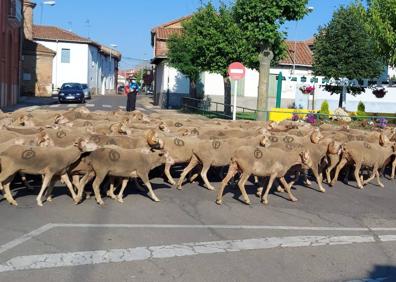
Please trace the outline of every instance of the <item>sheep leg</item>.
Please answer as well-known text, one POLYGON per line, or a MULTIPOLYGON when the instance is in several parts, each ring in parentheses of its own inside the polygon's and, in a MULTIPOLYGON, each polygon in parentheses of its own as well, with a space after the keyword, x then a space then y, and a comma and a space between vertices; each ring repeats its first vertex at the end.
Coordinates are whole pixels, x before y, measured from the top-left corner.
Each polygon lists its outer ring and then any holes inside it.
POLYGON ((330 163, 328 167, 326 169, 326 173, 327 183, 330 185, 332 181, 331 180, 331 171, 336 167, 340 160, 339 155, 330 155, 329 157, 330 163))
POLYGON ((182 189, 182 185, 184 180, 187 175, 199 162, 199 160, 194 156, 193 156, 190 161, 188 165, 183 171, 178 181, 177 185, 177 189, 181 190, 182 189))
POLYGON ((396 158, 392 163, 392 171, 391 178, 392 180, 395 179, 396 165, 396 158))
POLYGON ((291 191, 291 187, 287 182, 284 177, 281 177, 280 180, 282 184, 286 190, 288 194, 290 201, 295 202, 297 201, 297 198, 293 195, 291 191))
POLYGON ((356 182, 357 182, 357 185, 359 189, 363 189, 363 185, 361 181, 359 173, 360 173, 361 165, 361 163, 356 163, 355 166, 354 174, 356 182))
POLYGON ((80 176, 78 175, 73 175, 72 178, 72 182, 74 186, 75 187, 76 187, 78 193, 80 182, 80 176))
POLYGON ((276 173, 275 173, 271 175, 268 182, 265 193, 264 194, 262 197, 262 201, 266 206, 268 203, 268 195, 271 188, 276 177, 276 173))
POLYGON ((378 171, 378 167, 379 166, 375 165, 370 176, 370 177, 365 180, 363 180, 363 176, 361 176, 361 179, 360 179, 363 186, 367 185, 370 182, 375 178, 378 171))
POLYGON ((213 191, 216 189, 212 186, 207 177, 207 173, 211 166, 210 164, 203 164, 203 166, 200 175, 204 182, 207 189, 213 191))
POLYGON ((347 163, 348 162, 347 159, 343 158, 339 163, 336 168, 335 175, 332 181, 330 182, 330 186, 334 186, 338 179, 339 174, 341 170, 347 163))
POLYGON ((138 175, 142 180, 148 189, 149 191, 149 195, 152 200, 156 202, 158 202, 160 201, 158 197, 155 194, 153 190, 147 173, 143 173, 143 174, 138 175))
POLYGON ((7 179, 5 186, 4 184, 4 196, 5 198, 11 205, 16 206, 18 205, 14 198, 13 198, 12 194, 10 190, 10 186, 15 176, 15 174, 11 176, 7 179))
POLYGON ((231 179, 233 177, 234 177, 237 172, 237 168, 238 168, 236 163, 231 163, 229 167, 228 172, 224 179, 222 181, 219 190, 217 194, 216 203, 219 205, 223 204, 222 203, 223 193, 226 186, 231 179))
POLYGON ((115 187, 114 182, 114 178, 112 175, 110 178, 110 187, 108 191, 107 192, 107 196, 113 199, 116 199, 117 198, 115 194, 114 195, 115 187))
POLYGON ((246 182, 250 176, 250 174, 245 172, 243 172, 240 179, 238 183, 238 186, 241 192, 244 199, 244 202, 249 205, 251 203, 249 198, 246 192, 245 186, 246 182))
POLYGON ((99 205, 104 205, 104 203, 101 197, 100 192, 100 185, 103 181, 106 175, 99 175, 97 173, 95 179, 93 183, 93 188, 96 200, 99 205))
POLYGON ((124 202, 123 199, 123 195, 124 191, 127 186, 129 179, 130 178, 123 178, 121 188, 119 193, 117 197, 115 198, 118 202, 122 203, 124 202))
POLYGON ((77 199, 80 201, 81 201, 84 190, 87 183, 94 177, 94 173, 91 172, 84 175, 79 182, 78 187, 77 185, 78 189, 77 199))
POLYGON ((53 177, 49 184, 45 197, 47 202, 52 202, 52 194, 56 181, 55 177, 53 177))
POLYGON ((382 188, 384 188, 384 184, 381 182, 380 178, 380 174, 377 170, 376 172, 376 176, 377 184, 382 188))
POLYGON ((61 178, 65 183, 70 192, 75 203, 76 204, 80 203, 79 202, 79 199, 78 201, 77 196, 73 188, 73 185, 70 180, 68 174, 63 174, 61 177, 61 178))
POLYGON ((39 193, 36 199, 37 203, 37 205, 41 207, 43 206, 42 201, 42 197, 48 185, 53 177, 53 174, 46 173, 48 174, 45 174, 41 188, 39 193))
POLYGON ((325 192, 326 192, 325 188, 322 185, 322 181, 323 181, 321 173, 320 175, 318 171, 318 166, 314 165, 311 169, 311 170, 315 177, 318 185, 319 187, 319 191, 324 193, 325 192))
POLYGON ((165 164, 164 172, 168 180, 168 181, 171 185, 175 185, 176 183, 176 182, 173 178, 170 172, 170 171, 172 164, 168 163, 165 164))
POLYGON ((26 175, 24 173, 20 173, 21 179, 28 190, 32 191, 33 190, 35 189, 28 183, 26 175))
POLYGON ((258 176, 254 176, 254 184, 258 184, 259 183, 259 179, 258 176))

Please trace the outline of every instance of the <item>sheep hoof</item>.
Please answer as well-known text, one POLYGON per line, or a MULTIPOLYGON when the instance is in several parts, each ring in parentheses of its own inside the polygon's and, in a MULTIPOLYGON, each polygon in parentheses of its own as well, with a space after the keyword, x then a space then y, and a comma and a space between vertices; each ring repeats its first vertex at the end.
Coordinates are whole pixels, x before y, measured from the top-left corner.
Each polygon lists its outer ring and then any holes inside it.
POLYGON ((155 202, 160 202, 160 199, 156 198, 158 197, 154 197, 151 199, 155 202))
POLYGON ((181 185, 177 185, 177 187, 175 187, 179 190, 182 190, 183 189, 181 185))
POLYGON ((18 206, 18 203, 14 200, 15 201, 10 201, 10 204, 13 206, 18 206))
POLYGON ((250 200, 245 201, 247 200, 242 201, 247 205, 250 205, 251 204, 250 200))
POLYGON ((119 197, 117 197, 116 200, 120 203, 124 203, 124 202, 123 198, 119 197))
POLYGON ((208 186, 207 189, 211 191, 215 191, 216 189, 212 186, 208 186))
POLYGON ((176 182, 173 180, 168 180, 168 183, 171 185, 176 185, 176 182))
POLYGON ((103 200, 99 200, 101 201, 98 201, 98 204, 101 206, 105 205, 104 204, 103 200))
POLYGON ((380 188, 384 188, 385 187, 384 184, 380 183, 382 184, 379 184, 379 186, 380 188))
POLYGON ((277 192, 282 193, 286 192, 285 191, 282 187, 277 187, 277 192))
POLYGON ((263 199, 262 202, 264 205, 268 205, 269 202, 267 201, 269 200, 263 199))
POLYGON ((217 199, 216 202, 217 205, 222 205, 222 203, 223 201, 219 199, 217 199))
POLYGON ((326 191, 326 189, 322 188, 319 189, 320 192, 325 193, 326 191))
POLYGON ((363 185, 358 185, 358 188, 362 190, 364 189, 363 185))
POLYGON ((53 199, 52 196, 49 196, 46 200, 46 201, 51 202, 52 202, 53 199))
POLYGON ((296 202, 299 200, 297 198, 293 197, 289 199, 291 200, 289 201, 296 202))
POLYGON ((43 205, 41 201, 37 201, 37 205, 41 207, 43 207, 43 205))

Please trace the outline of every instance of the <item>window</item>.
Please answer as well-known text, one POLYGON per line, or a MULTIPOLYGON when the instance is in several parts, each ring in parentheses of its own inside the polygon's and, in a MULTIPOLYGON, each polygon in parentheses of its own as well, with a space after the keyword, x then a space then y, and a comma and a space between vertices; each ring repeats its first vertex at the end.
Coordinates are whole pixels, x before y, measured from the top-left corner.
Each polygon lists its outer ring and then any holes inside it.
POLYGON ((61 63, 70 63, 70 49, 62 49, 61 52, 61 63))
POLYGON ((22 1, 20 0, 8 0, 8 15, 10 18, 14 18, 18 20, 19 21, 21 21, 22 17, 22 1))

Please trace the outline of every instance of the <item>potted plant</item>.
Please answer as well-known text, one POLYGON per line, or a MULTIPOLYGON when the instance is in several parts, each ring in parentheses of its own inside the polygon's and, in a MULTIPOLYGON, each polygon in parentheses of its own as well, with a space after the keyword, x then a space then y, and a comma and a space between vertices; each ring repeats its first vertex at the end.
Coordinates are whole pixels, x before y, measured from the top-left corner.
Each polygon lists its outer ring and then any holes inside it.
POLYGON ((304 85, 300 87, 299 90, 304 94, 312 95, 315 89, 315 87, 311 85, 304 85))
POLYGON ((374 96, 375 95, 378 98, 383 98, 387 92, 385 89, 386 88, 380 87, 374 87, 372 92, 374 96))

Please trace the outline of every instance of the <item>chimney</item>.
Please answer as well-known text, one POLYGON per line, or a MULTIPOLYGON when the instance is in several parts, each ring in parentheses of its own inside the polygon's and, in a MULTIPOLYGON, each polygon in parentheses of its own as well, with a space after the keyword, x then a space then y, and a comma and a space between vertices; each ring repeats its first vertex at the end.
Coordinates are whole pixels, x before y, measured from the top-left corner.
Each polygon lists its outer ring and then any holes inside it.
POLYGON ((24 0, 23 2, 23 6, 24 26, 24 35, 25 39, 32 40, 33 38, 33 10, 36 6, 37 5, 29 0, 24 0))

